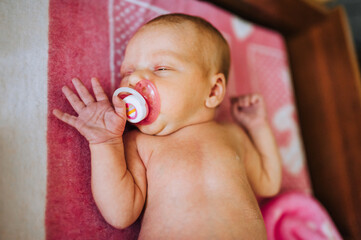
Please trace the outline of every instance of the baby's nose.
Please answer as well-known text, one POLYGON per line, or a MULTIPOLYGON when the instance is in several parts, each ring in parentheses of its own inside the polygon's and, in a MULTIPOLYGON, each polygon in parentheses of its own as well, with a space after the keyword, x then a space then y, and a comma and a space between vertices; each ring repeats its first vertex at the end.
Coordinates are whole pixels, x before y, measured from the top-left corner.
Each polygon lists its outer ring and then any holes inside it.
POLYGON ((136 70, 138 71, 134 71, 129 77, 128 80, 129 86, 135 87, 135 86, 138 82, 142 80, 150 78, 149 77, 149 73, 148 75, 147 71, 141 70, 136 70))

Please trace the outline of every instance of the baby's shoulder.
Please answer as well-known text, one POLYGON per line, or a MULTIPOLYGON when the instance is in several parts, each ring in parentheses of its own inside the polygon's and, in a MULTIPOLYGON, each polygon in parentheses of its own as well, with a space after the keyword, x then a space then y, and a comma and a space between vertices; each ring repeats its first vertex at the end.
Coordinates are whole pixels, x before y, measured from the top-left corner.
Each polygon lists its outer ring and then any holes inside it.
POLYGON ((221 130, 222 130, 228 135, 231 137, 239 138, 243 138, 247 135, 243 129, 243 128, 238 125, 234 123, 230 123, 226 122, 228 123, 222 123, 220 124, 221 130))
POLYGON ((222 123, 221 126, 222 130, 226 136, 225 135, 225 139, 228 139, 229 143, 234 146, 235 146, 239 149, 246 150, 250 148, 253 148, 252 142, 245 130, 240 126, 234 123, 222 123))
POLYGON ((238 130, 242 128, 240 127, 238 127, 240 126, 232 122, 223 122, 219 124, 221 125, 219 126, 221 126, 228 129, 233 130, 238 130))

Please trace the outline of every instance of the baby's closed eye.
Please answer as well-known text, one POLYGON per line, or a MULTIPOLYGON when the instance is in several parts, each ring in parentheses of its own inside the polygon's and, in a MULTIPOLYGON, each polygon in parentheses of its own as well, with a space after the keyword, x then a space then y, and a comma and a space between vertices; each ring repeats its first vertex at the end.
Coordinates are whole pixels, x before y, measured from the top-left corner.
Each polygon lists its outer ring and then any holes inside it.
POLYGON ((154 68, 157 70, 155 71, 162 71, 171 70, 171 68, 169 67, 163 66, 158 67, 154 68))
POLYGON ((154 68, 154 72, 157 76, 162 77, 162 76, 165 77, 170 75, 168 74, 171 74, 175 69, 173 67, 161 65, 162 66, 158 66, 154 68))

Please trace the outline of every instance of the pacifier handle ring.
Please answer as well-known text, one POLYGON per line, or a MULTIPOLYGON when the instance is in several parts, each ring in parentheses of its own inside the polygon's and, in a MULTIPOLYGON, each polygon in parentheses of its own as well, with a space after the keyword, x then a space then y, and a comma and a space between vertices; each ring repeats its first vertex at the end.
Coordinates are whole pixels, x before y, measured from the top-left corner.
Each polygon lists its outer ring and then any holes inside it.
POLYGON ((134 95, 142 101, 142 104, 146 104, 146 102, 144 98, 140 93, 133 89, 128 87, 123 87, 116 89, 116 90, 113 95, 114 96, 116 96, 120 94, 118 93, 125 92, 126 92, 134 95))

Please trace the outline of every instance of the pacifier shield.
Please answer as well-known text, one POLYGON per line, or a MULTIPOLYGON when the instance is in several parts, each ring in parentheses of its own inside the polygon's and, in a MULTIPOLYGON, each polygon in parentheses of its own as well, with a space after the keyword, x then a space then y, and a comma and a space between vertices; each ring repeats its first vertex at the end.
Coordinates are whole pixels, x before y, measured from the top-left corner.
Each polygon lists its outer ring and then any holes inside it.
POLYGON ((121 87, 116 90, 113 95, 122 98, 123 100, 126 104, 126 108, 127 120, 132 123, 138 123, 145 119, 147 116, 149 112, 148 106, 146 101, 144 97, 138 92, 134 89, 126 87, 121 87))

